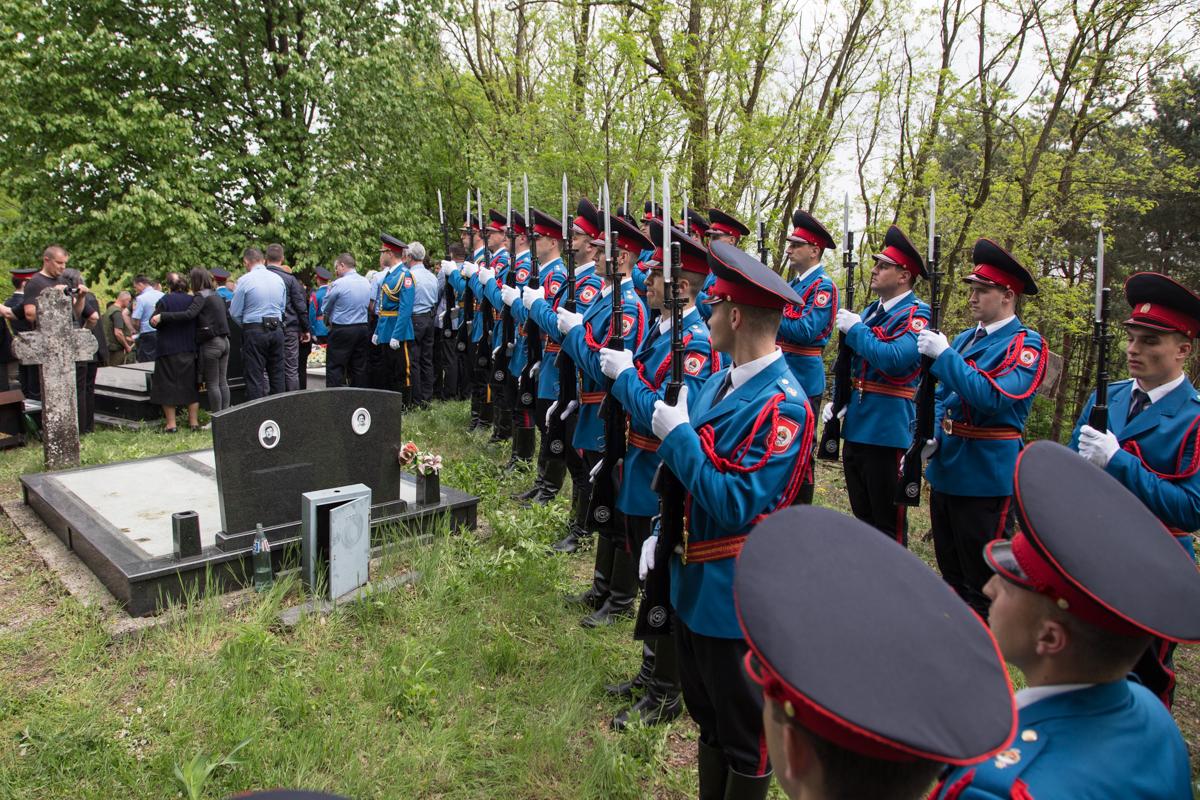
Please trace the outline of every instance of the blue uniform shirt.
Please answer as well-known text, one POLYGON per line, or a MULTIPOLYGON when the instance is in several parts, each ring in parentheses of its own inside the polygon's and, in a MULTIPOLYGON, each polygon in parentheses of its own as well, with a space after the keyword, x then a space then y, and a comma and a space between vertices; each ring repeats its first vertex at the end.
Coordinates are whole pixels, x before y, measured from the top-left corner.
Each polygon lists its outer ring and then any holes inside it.
MULTIPOLYGON (((1131 379, 1110 384, 1108 396, 1109 416, 1108 428, 1122 445, 1104 469, 1129 489, 1170 529, 1188 552, 1194 556, 1194 546, 1190 533, 1200 528, 1200 394, 1185 375, 1183 381, 1162 397, 1151 403, 1134 419, 1127 421, 1134 383, 1131 379)), ((1078 449, 1079 430, 1087 421, 1095 401, 1094 392, 1076 423, 1070 443, 1072 449, 1078 449)))
POLYGON ((283 279, 260 263, 255 266, 239 280, 230 308, 230 315, 240 324, 253 324, 272 318, 282 321, 287 301, 287 287, 283 279))
MULTIPOLYGON (((558 345, 555 341, 553 351, 546 349, 551 342, 545 330, 534 319, 533 324, 538 325, 542 342, 543 354, 537 377, 538 386, 537 395, 539 399, 550 400, 557 399, 559 392, 557 360, 558 345)), ((565 284, 566 272, 562 259, 557 257, 545 264, 539 264, 539 285, 545 299, 552 300, 565 284)), ((512 306, 514 320, 523 328, 531 320, 531 309, 526 309, 519 299, 512 306)))
POLYGON ((885 311, 879 301, 872 302, 861 314, 863 322, 852 327, 847 334, 846 343, 854 352, 851 362, 852 390, 842 428, 843 438, 850 442, 904 449, 910 445, 915 417, 915 391, 920 375, 920 355, 917 349, 917 334, 929 323, 930 309, 909 291, 885 311))
POLYGON ((325 322, 325 317, 323 307, 325 297, 328 292, 328 284, 322 284, 310 293, 309 302, 309 325, 311 334, 316 337, 323 337, 328 335, 328 328, 325 322))
POLYGON ((431 272, 421 261, 408 267, 414 282, 413 313, 427 313, 438 305, 440 289, 438 277, 431 272))
MULTIPOLYGON (((1055 694, 1020 707, 1017 736, 1010 748, 977 765, 951 768, 932 795, 939 800, 1008 800, 1013 797, 1034 800, 1189 800, 1191 795, 1187 748, 1177 726, 1165 706, 1142 685, 1122 680, 1055 694)), ((1025 689, 1016 696, 1019 706, 1022 699, 1025 689)))
POLYGON ((776 344, 783 350, 789 366, 809 398, 820 398, 825 388, 825 370, 823 352, 833 329, 839 302, 837 287, 819 265, 789 283, 802 300, 800 306, 785 306, 776 344))
POLYGON ((228 303, 232 301, 234 294, 233 290, 229 289, 227 285, 222 284, 216 287, 217 294, 228 303))
POLYGON ((148 284, 137 296, 132 318, 139 322, 138 333, 155 332, 149 322, 150 318, 154 315, 156 303, 165 295, 148 284))
POLYGON ((368 320, 367 308, 372 296, 370 282, 357 272, 351 271, 334 280, 329 286, 322 307, 327 325, 342 325, 365 324, 368 320))

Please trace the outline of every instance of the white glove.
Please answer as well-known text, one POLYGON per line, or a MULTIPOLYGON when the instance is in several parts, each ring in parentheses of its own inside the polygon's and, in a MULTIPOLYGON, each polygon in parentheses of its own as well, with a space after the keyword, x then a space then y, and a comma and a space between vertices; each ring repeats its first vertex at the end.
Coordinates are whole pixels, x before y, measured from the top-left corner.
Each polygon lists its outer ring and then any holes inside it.
POLYGON ((472 277, 479 269, 478 265, 472 262, 464 262, 460 269, 462 275, 466 278, 472 277))
POLYGON ((577 400, 571 400, 568 404, 567 408, 560 414, 560 419, 564 421, 568 419, 575 411, 580 406, 577 400))
POLYGON ((836 318, 836 325, 839 331, 844 334, 848 332, 853 326, 862 322, 861 316, 854 312, 843 308, 839 308, 836 318))
POLYGON ((503 301, 506 306, 512 306, 517 299, 521 296, 521 290, 515 287, 504 285, 501 289, 501 296, 503 301))
POLYGON ((444 260, 440 262, 440 273, 444 276, 456 269, 458 266, 454 261, 444 260))
POLYGON ((526 285, 522 290, 521 297, 522 303, 527 310, 531 309, 533 304, 539 299, 544 299, 544 295, 543 291, 526 285))
POLYGON ((603 466, 604 463, 602 458, 590 471, 589 474, 589 482, 593 482, 603 466))
POLYGON ((633 368, 633 360, 632 353, 627 350, 614 350, 603 347, 599 352, 599 359, 602 372, 611 379, 615 380, 625 370, 633 368))
POLYGON ((498 346, 491 351, 491 355, 493 362, 499 355, 501 348, 505 345, 501 344, 503 345, 498 346))
MULTIPOLYGON (((829 403, 824 406, 821 413, 821 421, 823 425, 827 423, 833 418, 833 404, 829 403)), ((839 420, 844 419, 848 408, 844 406, 838 411, 838 416, 839 420)))
POLYGON ((652 418, 652 431, 661 440, 665 440, 670 433, 681 424, 688 424, 690 421, 687 404, 688 387, 684 385, 680 390, 677 403, 669 406, 664 400, 655 400, 652 418))
POLYGON ((561 306, 557 311, 558 328, 561 334, 566 335, 574 328, 582 324, 583 315, 576 312, 571 312, 561 306))
POLYGON ((1080 428, 1079 445, 1079 452, 1081 456, 1102 469, 1106 467, 1113 456, 1120 448, 1119 442, 1113 433, 1109 431, 1101 432, 1086 424, 1080 428))
POLYGON ((486 267, 479 267, 477 270, 477 276, 479 281, 484 284, 494 281, 495 277, 495 272, 486 267))
POLYGON ((389 347, 393 350, 399 349, 401 344, 400 340, 392 338, 389 342, 389 347))
POLYGON ((541 367, 541 360, 535 362, 530 369, 530 379, 536 379, 541 367))
POLYGON ((655 568, 655 555, 658 543, 658 534, 654 534, 646 539, 642 547, 639 559, 638 574, 640 580, 644 580, 649 572, 655 568))
POLYGON ((949 343, 945 335, 939 331, 933 330, 929 328, 925 328, 918 335, 917 347, 920 354, 935 360, 949 347, 949 343))
POLYGON ((548 428, 550 424, 556 409, 558 405, 558 401, 556 400, 547 408, 545 421, 548 428))
POLYGON ((378 336, 374 334, 373 334, 371 338, 371 344, 374 345, 378 345, 379 343, 378 336))
POLYGON ((923 465, 928 463, 939 447, 939 443, 936 438, 927 439, 923 447, 922 445, 921 456, 923 465))

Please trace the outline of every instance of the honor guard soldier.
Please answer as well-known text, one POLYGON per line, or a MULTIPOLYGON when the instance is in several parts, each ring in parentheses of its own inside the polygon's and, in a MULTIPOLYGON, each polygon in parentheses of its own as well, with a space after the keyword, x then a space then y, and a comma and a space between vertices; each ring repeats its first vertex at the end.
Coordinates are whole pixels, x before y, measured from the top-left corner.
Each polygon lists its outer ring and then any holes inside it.
MULTIPOLYGON (((489 222, 484 232, 490 260, 475 271, 470 283, 472 292, 496 312, 490 330, 484 331, 478 347, 490 347, 493 359, 503 345, 503 327, 500 323, 500 312, 503 307, 499 293, 499 286, 504 282, 513 259, 507 248, 507 217, 492 208, 489 212, 489 222)), ((488 442, 495 443, 512 439, 512 407, 504 386, 496 383, 493 375, 487 375, 489 388, 488 395, 492 411, 493 433, 488 442)))
POLYGON ((323 267, 317 267, 314 273, 317 286, 311 293, 309 297, 309 312, 310 330, 317 343, 324 346, 327 342, 329 331, 323 310, 324 300, 328 292, 328 285, 333 277, 329 270, 323 267))
MULTIPOLYGON (((715 241, 724 241, 737 246, 743 237, 750 234, 749 228, 732 216, 715 208, 709 208, 710 223, 705 232, 708 243, 715 241)), ((705 301, 716 277, 711 271, 697 299, 697 307, 706 323, 712 308, 705 301)))
MULTIPOLYGON (((559 345, 539 326, 539 335, 542 341, 542 360, 536 365, 537 395, 535 406, 535 423, 542 436, 537 458, 537 474, 533 488, 514 497, 524 503, 547 504, 555 498, 562 486, 566 472, 566 462, 550 453, 545 435, 547 411, 559 396, 559 370, 556 362, 559 345)), ((532 295, 529 306, 537 299, 552 301, 566 285, 566 268, 561 254, 563 231, 563 222, 536 208, 530 208, 539 266, 539 288, 530 288, 532 295)), ((515 322, 523 329, 530 319, 530 310, 520 298, 525 290, 506 286, 501 289, 504 302, 511 307, 515 322)))
MULTIPOLYGON (((899 227, 891 226, 885 235, 883 251, 875 254, 869 289, 879 296, 859 314, 847 309, 837 310, 836 325, 854 354, 851 359, 852 393, 842 413, 843 465, 847 493, 854 516, 870 524, 901 544, 907 546, 906 506, 894 504, 900 460, 911 441, 915 415, 915 395, 920 376, 920 355, 917 349, 917 335, 930 323, 930 306, 916 298, 912 288, 918 278, 928 277, 923 259, 899 227)), ((829 422, 834 410, 831 403, 822 412, 822 423, 829 422)))
MULTIPOLYGON (((647 284, 649 303, 661 313, 637 352, 600 350, 601 369, 613 382, 612 391, 630 416, 627 454, 623 465, 622 484, 616 507, 624 514, 627 535, 624 546, 631 555, 639 555, 659 512, 659 496, 651 490, 660 461, 657 452, 660 443, 651 428, 655 400, 665 399, 672 361, 672 310, 667 306, 671 285, 663 280, 663 224, 657 220, 650 222, 651 240, 657 246, 652 257, 646 261, 651 271, 647 284)), ((683 376, 691 394, 696 397, 705 380, 720 368, 720 354, 712 351, 708 329, 694 303, 709 271, 706 247, 677 229, 672 230, 672 241, 680 244, 682 263, 672 265, 673 280, 679 281, 678 293, 685 304, 682 310, 683 376)), ((643 658, 640 670, 632 680, 604 687, 611 694, 631 699, 635 688, 645 691, 640 699, 613 719, 613 728, 624 729, 634 714, 647 726, 669 721, 682 714, 677 658, 671 637, 655 637, 643 642, 643 658)))
MULTIPOLYGON (((651 310, 648 303, 646 285, 650 268, 647 262, 653 257, 654 247, 648 247, 636 255, 634 264, 630 270, 630 276, 634 281, 635 292, 649 313, 651 310)), ((645 215, 640 219, 634 216, 630 207, 626 206, 621 206, 618 216, 630 225, 636 228, 649 240, 650 236, 645 215)))
MULTIPOLYGON (((775 342, 784 306, 802 301, 785 281, 754 257, 729 244, 715 241, 709 249, 709 266, 717 275, 708 302, 715 306, 709 323, 712 349, 731 355, 733 363, 709 378, 693 398, 683 386, 675 406, 657 400, 652 420, 653 433, 661 440, 657 454, 687 490, 686 534, 670 556, 670 594, 676 616, 673 625, 685 705, 700 729, 701 798, 760 798, 766 795, 770 769, 762 744, 761 694, 752 690, 741 671, 747 647, 737 620, 732 591, 735 561, 753 526, 774 511, 792 504, 811 462, 814 421, 803 393, 775 342)), ((643 574, 655 568, 658 537, 653 535, 642 549, 643 574)))
POLYGON ((974 768, 957 768, 945 776, 934 796, 940 800, 980 800, 1003 798, 1137 798, 1163 800, 1191 797, 1187 746, 1170 714, 1148 689, 1126 676, 1152 638, 1192 642, 1200 640, 1200 575, 1159 520, 1116 479, 1054 442, 1038 441, 1024 449, 1018 459, 1014 489, 1021 530, 1012 540, 996 539, 986 547, 986 561, 994 572, 985 589, 992 601, 990 625, 1006 660, 1024 673, 1027 687, 1017 693, 1018 735, 1010 748, 974 768))
MULTIPOLYGON (((654 258, 655 248, 648 248, 639 255, 634 274, 635 283, 639 296, 647 305, 650 323, 656 322, 658 312, 648 303, 646 285, 650 271, 649 262, 654 258)), ((641 220, 636 223, 643 234, 648 238, 653 239, 651 232, 651 223, 657 221, 661 226, 662 220, 662 207, 652 201, 647 200, 644 205, 644 209, 641 220)))
MULTIPOLYGON (((1124 323, 1127 334, 1126 357, 1130 379, 1108 385, 1108 431, 1099 431, 1086 424, 1096 400, 1094 393, 1077 421, 1070 446, 1114 477, 1138 497, 1173 534, 1189 555, 1194 558, 1193 531, 1200 527, 1200 394, 1183 371, 1200 328, 1200 297, 1168 277, 1157 273, 1137 273, 1127 280, 1124 293, 1133 313, 1124 323)), ((1138 666, 1138 677, 1170 707, 1175 682, 1170 643, 1159 640, 1138 666)))
MULTIPOLYGON (((738 561, 733 588, 739 619, 749 651, 744 669, 761 688, 766 745, 776 778, 788 797, 809 799, 914 800, 924 797, 944 765, 971 765, 996 756, 1011 744, 1016 730, 1012 689, 995 641, 982 621, 917 557, 887 541, 864 523, 825 508, 791 508, 777 512, 755 527, 738 561)), ((701 797, 723 798, 720 777, 726 765, 701 741, 701 797), (704 794, 705 775, 711 775, 712 793, 704 794)), ((733 797, 765 797, 765 786, 759 794, 741 793, 733 797)))
POLYGON ((462 244, 467 257, 458 265, 457 270, 446 276, 458 297, 463 298, 464 314, 463 322, 468 325, 465 359, 467 365, 464 378, 470 388, 470 422, 468 431, 486 427, 491 421, 487 381, 480 381, 476 358, 483 331, 482 306, 480 297, 466 291, 471 275, 485 256, 486 251, 477 218, 464 211, 464 221, 460 231, 462 244), (466 304, 470 303, 469 324, 466 317, 466 304))
POLYGON ((216 285, 216 292, 225 300, 227 304, 232 301, 234 291, 226 285, 231 273, 226 269, 217 267, 210 270, 216 285))
POLYGON ((381 233, 380 267, 385 272, 379 283, 375 303, 378 320, 372 343, 380 350, 383 388, 402 393, 405 410, 412 406, 410 375, 409 343, 413 338, 412 311, 415 293, 414 279, 403 260, 408 244, 387 233, 381 233))
MULTIPOLYGON (((584 412, 577 400, 575 408, 559 408, 557 398, 546 411, 546 422, 556 413, 566 425, 566 440, 571 443, 561 456, 572 479, 571 511, 567 534, 551 547, 555 552, 574 553, 588 536, 586 525, 590 491, 589 472, 598 463, 600 426, 594 403, 585 412, 594 419, 589 427, 580 432, 579 421, 584 412)), ((599 211, 584 197, 579 202, 571 230, 575 268, 574 287, 577 313, 586 314, 601 295, 605 283, 597 270, 597 259, 603 258, 603 225, 599 211)), ((543 360, 558 359, 564 336, 558 326, 558 312, 565 309, 569 284, 564 282, 552 298, 546 298, 542 292, 526 287, 521 296, 529 316, 548 335, 543 360)), ((558 380, 579 383, 577 372, 573 364, 569 374, 559 369, 558 380)))
POLYGON ((943 333, 926 328, 918 334, 918 351, 934 360, 930 371, 939 381, 936 396, 940 429, 927 446, 931 525, 938 568, 945 580, 986 620, 989 601, 981 590, 991 574, 981 556, 983 544, 1012 530, 1012 470, 1022 446, 1023 428, 1046 365, 1046 349, 1040 334, 1022 324, 1015 314, 1018 296, 1038 293, 1032 277, 1011 254, 989 239, 979 239, 973 248, 974 271, 962 280, 970 284, 968 307, 977 325, 959 334, 951 345, 943 333))
MULTIPOLYGON (((601 417, 601 405, 606 395, 606 377, 601 369, 599 352, 608 341, 612 327, 616 325, 627 352, 636 352, 647 332, 646 310, 633 288, 633 278, 628 276, 640 252, 653 244, 633 224, 611 214, 609 219, 616 270, 621 275, 619 287, 607 282, 601 293, 583 314, 560 308, 557 313, 559 330, 563 335, 563 348, 574 360, 580 375, 580 411, 575 434, 576 446, 585 451, 583 458, 590 472, 598 466, 606 446, 605 422, 601 417), (619 319, 612 318, 614 291, 621 293, 621 315, 619 319)), ((631 615, 637 590, 637 572, 636 555, 602 532, 598 537, 592 586, 575 599, 594 610, 580 624, 589 628, 611 624, 619 617, 631 615)), ((623 495, 625 487, 623 482, 618 498, 623 495)))

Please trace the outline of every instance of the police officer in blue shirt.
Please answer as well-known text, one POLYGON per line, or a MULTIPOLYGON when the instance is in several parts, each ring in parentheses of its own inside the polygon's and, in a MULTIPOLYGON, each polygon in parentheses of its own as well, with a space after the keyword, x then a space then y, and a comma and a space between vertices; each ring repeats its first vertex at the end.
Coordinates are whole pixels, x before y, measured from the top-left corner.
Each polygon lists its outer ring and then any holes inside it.
MULTIPOLYGON (((739 558, 733 586, 741 626, 750 654, 744 663, 748 677, 761 687, 766 748, 777 780, 787 796, 798 799, 913 800, 926 797, 931 783, 946 764, 968 766, 994 757, 1010 745, 1016 730, 1012 687, 995 642, 982 621, 916 556, 886 540, 866 524, 826 508, 794 507, 772 514, 755 527, 739 558)), ((747 794, 723 794, 714 778, 717 791, 700 797, 743 797, 747 794)), ((707 767, 719 777, 720 763, 707 767)))
POLYGON ((1018 733, 1011 746, 979 765, 956 768, 945 775, 934 796, 942 800, 1082 798, 1140 798, 1144 800, 1175 800, 1192 797, 1187 747, 1170 713, 1150 691, 1127 676, 1152 637, 1189 642, 1200 641, 1200 573, 1158 519, 1116 479, 1055 442, 1038 441, 1023 450, 1017 462, 1014 487, 1021 530, 1011 540, 999 538, 988 544, 984 557, 994 573, 984 589, 992 600, 990 625, 1005 659, 1023 673, 1027 687, 1017 693, 1018 733))
MULTIPOLYGON (((1200 330, 1200 296, 1168 277, 1157 273, 1137 273, 1127 280, 1124 291, 1132 313, 1124 323, 1127 335, 1126 356, 1130 379, 1110 384, 1108 391, 1108 426, 1103 432, 1087 424, 1096 400, 1094 393, 1077 421, 1070 446, 1123 483, 1171 530, 1183 548, 1194 558, 1193 532, 1200 527, 1200 395, 1183 370, 1194 349, 1194 340, 1200 330)), ((1137 667, 1138 677, 1170 707, 1175 683, 1171 644, 1158 639, 1137 667)))
POLYGON ((409 244, 407 266, 413 281, 413 299, 412 314, 413 336, 410 357, 410 368, 412 391, 414 404, 420 408, 428 408, 433 396, 435 378, 434 373, 434 349, 437 345, 435 320, 440 293, 439 278, 425 266, 426 251, 422 243, 415 241, 409 244))
POLYGON ((239 282, 230 306, 230 316, 242 327, 242 349, 247 399, 251 400, 285 391, 283 314, 287 299, 287 288, 283 279, 265 267, 263 252, 251 246, 244 251, 242 258, 246 273, 239 282))
MULTIPOLYGON (((920 355, 917 349, 917 336, 930 320, 930 307, 915 297, 912 288, 918 277, 927 277, 925 265, 915 247, 898 227, 892 225, 885 236, 883 251, 874 255, 870 289, 880 297, 859 314, 847 309, 838 309, 835 325, 846 335, 845 346, 852 348, 851 371, 853 392, 842 412, 843 464, 847 492, 853 514, 907 547, 907 507, 894 502, 900 460, 911 441, 915 412, 915 394, 920 375, 920 355)), ((830 403, 821 414, 823 424, 832 419, 833 407, 830 403)))
POLYGON ((926 476, 931 487, 930 516, 938 568, 945 580, 986 619, 989 600, 981 590, 991 574, 979 553, 988 540, 1012 530, 1012 470, 1023 443, 1024 425, 1045 370, 1046 347, 1039 333, 1023 325, 1015 313, 1018 296, 1038 293, 1032 277, 1013 256, 989 239, 979 239, 973 248, 974 271, 962 279, 970 285, 968 305, 977 325, 959 334, 951 345, 944 334, 926 327, 918 335, 918 351, 934 360, 930 372, 938 379, 936 413, 939 428, 925 448, 929 462, 926 476))
POLYGON ((341 253, 334 262, 334 269, 337 277, 328 288, 322 307, 329 330, 326 366, 326 387, 334 387, 346 385, 362 388, 368 387, 367 362, 370 340, 367 309, 372 297, 369 281, 357 272, 355 258, 349 253, 341 253))

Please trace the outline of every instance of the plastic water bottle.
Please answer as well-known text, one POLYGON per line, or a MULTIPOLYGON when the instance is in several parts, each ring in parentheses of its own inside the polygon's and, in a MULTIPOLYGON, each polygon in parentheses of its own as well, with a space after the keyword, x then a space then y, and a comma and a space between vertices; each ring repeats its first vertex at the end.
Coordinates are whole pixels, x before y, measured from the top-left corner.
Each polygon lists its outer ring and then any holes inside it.
POLYGON ((253 580, 255 591, 262 592, 269 590, 273 584, 273 574, 269 541, 264 533, 263 527, 260 522, 256 527, 256 532, 253 544, 253 580))

